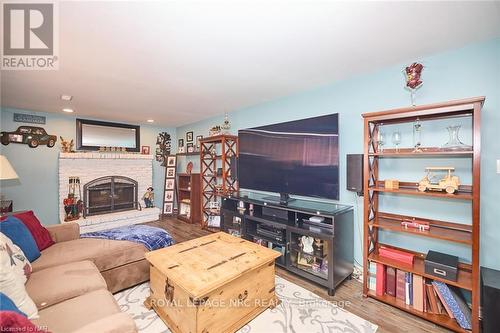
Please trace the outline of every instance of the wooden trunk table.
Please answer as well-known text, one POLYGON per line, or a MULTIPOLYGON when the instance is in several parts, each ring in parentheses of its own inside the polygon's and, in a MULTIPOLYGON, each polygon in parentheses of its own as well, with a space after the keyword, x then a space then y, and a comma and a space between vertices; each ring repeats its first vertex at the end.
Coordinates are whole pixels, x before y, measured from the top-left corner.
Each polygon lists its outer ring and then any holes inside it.
POLYGON ((151 293, 145 303, 148 308, 153 308, 173 333, 213 333, 234 332, 265 310, 276 306, 278 302, 275 292, 275 259, 282 254, 276 251, 225 233, 220 232, 147 253, 146 258, 151 265, 150 276, 150 285, 151 293))

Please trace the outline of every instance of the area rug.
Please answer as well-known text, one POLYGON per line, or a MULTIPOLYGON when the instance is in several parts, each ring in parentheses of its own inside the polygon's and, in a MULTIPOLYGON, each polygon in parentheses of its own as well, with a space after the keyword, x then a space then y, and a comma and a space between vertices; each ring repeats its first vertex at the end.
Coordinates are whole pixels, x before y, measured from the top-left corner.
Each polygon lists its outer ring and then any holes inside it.
MULTIPOLYGON (((379 327, 343 309, 341 301, 336 304, 330 302, 291 282, 276 276, 276 294, 282 302, 274 309, 268 309, 239 330, 238 333, 333 333, 372 333, 379 327)), ((149 294, 149 282, 142 284, 113 295, 123 311, 131 315, 135 321, 140 333, 171 333, 168 328, 152 309, 148 311, 144 306, 143 302, 149 294)))

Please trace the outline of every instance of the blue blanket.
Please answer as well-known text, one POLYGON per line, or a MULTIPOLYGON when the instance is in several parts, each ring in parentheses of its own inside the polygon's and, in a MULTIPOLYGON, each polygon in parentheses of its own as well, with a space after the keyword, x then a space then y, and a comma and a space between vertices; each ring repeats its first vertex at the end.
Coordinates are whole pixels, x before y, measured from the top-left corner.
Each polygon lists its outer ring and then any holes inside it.
POLYGON ((120 227, 108 230, 86 233, 79 236, 82 238, 95 238, 115 240, 120 240, 131 241, 142 244, 150 251, 170 246, 175 243, 173 239, 168 232, 160 228, 156 227, 141 225, 131 225, 129 226, 120 227))

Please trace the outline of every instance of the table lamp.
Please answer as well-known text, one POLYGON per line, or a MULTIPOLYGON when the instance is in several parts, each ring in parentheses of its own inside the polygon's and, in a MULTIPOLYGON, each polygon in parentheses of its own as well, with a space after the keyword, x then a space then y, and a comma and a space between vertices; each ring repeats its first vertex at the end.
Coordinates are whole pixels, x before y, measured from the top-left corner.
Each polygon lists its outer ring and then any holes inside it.
MULTIPOLYGON (((5 156, 0 155, 0 180, 7 180, 18 179, 18 176, 14 169, 5 156)), ((12 200, 4 200, 3 192, 0 196, 0 213, 6 213, 12 211, 12 200)))

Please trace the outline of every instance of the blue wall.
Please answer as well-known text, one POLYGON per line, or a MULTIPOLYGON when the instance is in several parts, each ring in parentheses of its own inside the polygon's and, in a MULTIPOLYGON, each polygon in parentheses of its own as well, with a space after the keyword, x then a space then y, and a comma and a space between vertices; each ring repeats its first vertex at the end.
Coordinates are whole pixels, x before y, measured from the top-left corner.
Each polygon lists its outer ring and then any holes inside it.
MULTIPOLYGON (((410 61, 421 61, 425 67, 423 74, 424 84, 417 93, 417 104, 431 103, 477 96, 486 96, 482 119, 481 238, 481 264, 500 269, 500 253, 496 247, 500 240, 500 208, 498 204, 500 189, 500 175, 496 173, 496 159, 500 159, 500 142, 496 132, 500 126, 500 38, 490 41, 410 61)), ((232 133, 237 133, 238 129, 334 113, 340 113, 340 151, 341 189, 345 189, 345 154, 363 152, 363 125, 361 113, 389 109, 409 105, 409 93, 403 89, 404 81, 402 70, 406 64, 402 63, 385 69, 286 97, 281 99, 231 112, 232 133)), ((431 200, 397 196, 384 196, 380 206, 418 216, 440 218, 463 223, 471 223, 470 203, 431 200)), ((414 181, 423 177, 425 166, 455 166, 464 183, 470 182, 470 161, 459 159, 434 161, 413 159, 383 162, 395 167, 380 175, 414 181)), ((444 242, 431 242, 424 238, 417 240, 394 234, 390 236, 395 245, 401 244, 424 252, 430 248, 455 253, 465 260, 470 258, 468 248, 444 242)), ((444 144, 448 138, 445 128, 449 123, 425 123, 424 128, 424 144, 444 144)), ((210 126, 222 123, 223 115, 177 128, 177 138, 184 138, 187 131, 194 131, 194 135, 207 135, 210 126)), ((361 241, 362 216, 358 216, 355 232, 355 255, 358 262, 362 261, 361 241)), ((362 208, 362 199, 356 198, 353 193, 343 190, 340 194, 340 202, 362 208)), ((456 120, 451 123, 463 125, 461 136, 463 141, 470 143, 470 121, 456 120)), ((411 126, 400 126, 403 137, 403 143, 412 144, 411 126)), ((389 141, 393 129, 387 128, 386 133, 389 141)))
MULTIPOLYGON (((43 224, 54 224, 59 223, 58 212, 58 157, 60 150, 60 135, 66 140, 75 139, 76 133, 75 116, 60 114, 36 112, 25 110, 2 108, 1 113, 1 122, 0 127, 2 131, 12 131, 23 125, 30 125, 13 121, 13 112, 41 115, 47 118, 46 124, 41 126, 50 134, 58 135, 58 141, 55 147, 38 146, 35 150, 23 144, 10 144, 6 146, 1 145, 0 150, 1 154, 5 155, 16 171, 19 176, 18 180, 1 181, 1 189, 6 198, 13 200, 15 210, 33 209, 43 224)), ((174 152, 176 148, 175 128, 163 128, 141 125, 141 145, 148 145, 153 153, 156 147, 156 138, 159 132, 166 131, 172 135, 174 152)), ((157 207, 162 207, 162 192, 164 177, 164 169, 159 162, 153 161, 153 184, 156 194, 155 203, 157 207)))

